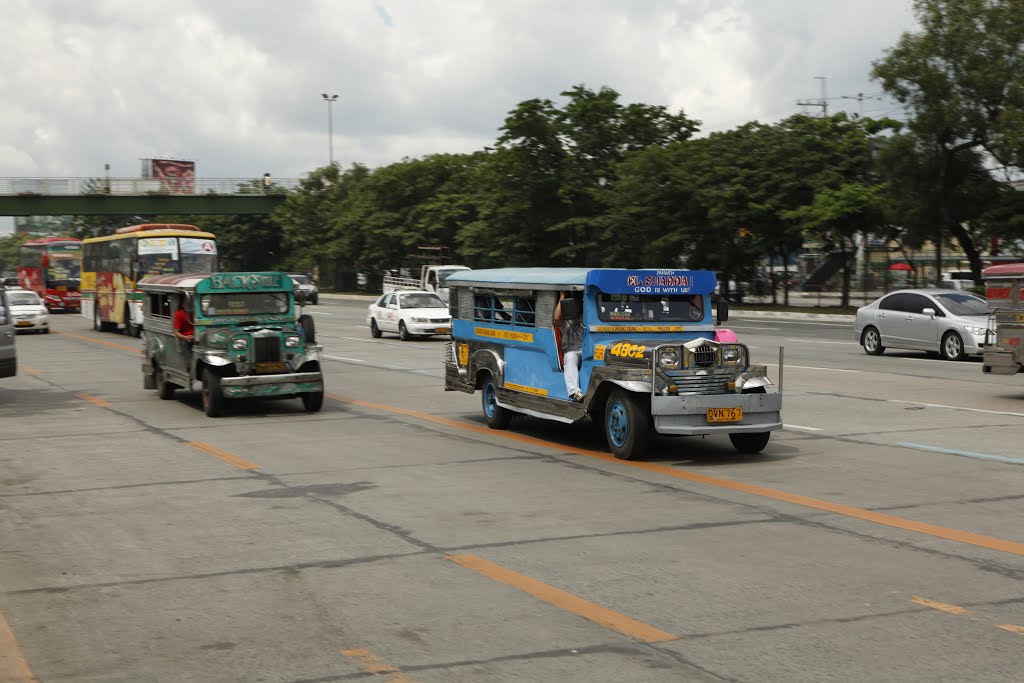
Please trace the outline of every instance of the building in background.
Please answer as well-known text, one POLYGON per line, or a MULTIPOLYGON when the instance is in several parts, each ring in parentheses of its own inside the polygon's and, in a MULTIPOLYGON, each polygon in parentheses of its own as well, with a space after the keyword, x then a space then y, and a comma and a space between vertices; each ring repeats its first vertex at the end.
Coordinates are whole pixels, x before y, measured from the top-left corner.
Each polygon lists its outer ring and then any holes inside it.
POLYGON ((71 216, 16 216, 14 219, 15 233, 26 234, 36 237, 45 237, 61 235, 68 233, 71 227, 71 216))

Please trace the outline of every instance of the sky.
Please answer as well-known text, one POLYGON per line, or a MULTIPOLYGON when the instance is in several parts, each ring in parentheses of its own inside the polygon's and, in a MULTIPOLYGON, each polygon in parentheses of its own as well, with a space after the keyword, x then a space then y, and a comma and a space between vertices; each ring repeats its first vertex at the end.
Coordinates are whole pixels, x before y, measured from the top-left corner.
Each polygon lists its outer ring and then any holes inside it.
POLYGON ((333 160, 343 166, 359 163, 374 167, 430 154, 468 152, 493 144, 508 113, 521 101, 541 97, 561 103, 560 93, 580 83, 594 90, 607 86, 621 93, 620 102, 661 105, 701 121, 703 134, 757 120, 769 123, 801 111, 817 114, 822 108, 797 106, 797 100, 820 100, 825 76, 829 110, 901 117, 901 109, 870 80, 871 64, 906 31, 916 30, 910 0, 551 0, 295 0, 286 3, 246 0, 0 0, 0 177, 100 177, 109 163, 111 176, 139 176, 141 158, 193 159, 200 178, 300 177, 328 163, 333 140, 333 160), (321 96, 338 95, 331 106, 321 96))

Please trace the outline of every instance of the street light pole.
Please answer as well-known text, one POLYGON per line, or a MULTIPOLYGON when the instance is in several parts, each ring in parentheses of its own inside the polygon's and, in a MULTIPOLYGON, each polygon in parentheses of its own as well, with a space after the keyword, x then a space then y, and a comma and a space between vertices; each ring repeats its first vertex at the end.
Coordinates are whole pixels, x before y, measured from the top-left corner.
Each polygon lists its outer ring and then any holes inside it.
POLYGON ((329 163, 332 167, 334 165, 333 152, 333 123, 332 104, 338 99, 338 95, 336 94, 329 95, 325 93, 322 93, 322 99, 327 102, 328 112, 329 146, 329 163))

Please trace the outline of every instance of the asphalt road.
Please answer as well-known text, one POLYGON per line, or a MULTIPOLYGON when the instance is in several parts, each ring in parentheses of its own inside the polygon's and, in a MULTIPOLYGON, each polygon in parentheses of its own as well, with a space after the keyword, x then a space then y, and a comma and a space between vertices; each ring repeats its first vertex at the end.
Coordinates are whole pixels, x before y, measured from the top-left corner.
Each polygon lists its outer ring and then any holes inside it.
POLYGON ((18 338, 20 376, 0 383, 0 681, 277 681, 617 681, 1018 681, 1024 661, 1024 377, 992 378, 974 361, 951 363, 901 351, 868 358, 853 340, 849 323, 742 317, 729 322, 760 360, 774 363, 785 346, 784 422, 761 456, 738 456, 725 438, 655 439, 647 460, 625 463, 610 458, 598 428, 523 419, 504 432, 486 429, 476 396, 443 392, 442 340, 371 339, 364 320, 366 301, 325 301, 312 309, 326 354, 329 398, 322 413, 305 415, 298 400, 235 404, 224 419, 206 419, 196 394, 181 391, 169 402, 142 388, 137 339, 94 332, 82 317, 54 316, 54 334, 18 338))

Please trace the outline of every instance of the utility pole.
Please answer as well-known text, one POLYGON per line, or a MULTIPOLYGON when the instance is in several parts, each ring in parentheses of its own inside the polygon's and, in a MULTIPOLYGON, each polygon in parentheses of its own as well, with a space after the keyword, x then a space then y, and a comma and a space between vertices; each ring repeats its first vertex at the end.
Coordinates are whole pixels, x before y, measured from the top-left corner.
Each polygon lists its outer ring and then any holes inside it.
POLYGON ((828 118, 828 112, 827 79, 827 77, 823 76, 814 78, 821 81, 821 97, 820 101, 806 100, 798 100, 796 105, 803 106, 820 106, 822 109, 822 114, 823 118, 828 118))

